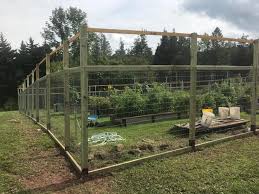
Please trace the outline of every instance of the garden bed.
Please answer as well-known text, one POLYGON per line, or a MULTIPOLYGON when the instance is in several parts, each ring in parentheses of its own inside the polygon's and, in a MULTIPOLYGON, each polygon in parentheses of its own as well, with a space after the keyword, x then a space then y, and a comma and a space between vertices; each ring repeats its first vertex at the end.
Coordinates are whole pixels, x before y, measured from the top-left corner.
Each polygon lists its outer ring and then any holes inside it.
POLYGON ((119 124, 126 127, 129 124, 133 124, 150 123, 150 122, 152 123, 160 121, 162 121, 174 119, 186 118, 188 117, 187 113, 181 113, 167 112, 163 112, 165 113, 161 113, 144 115, 130 117, 126 117, 120 118, 116 117, 116 115, 112 115, 111 114, 110 119, 113 124, 119 124))

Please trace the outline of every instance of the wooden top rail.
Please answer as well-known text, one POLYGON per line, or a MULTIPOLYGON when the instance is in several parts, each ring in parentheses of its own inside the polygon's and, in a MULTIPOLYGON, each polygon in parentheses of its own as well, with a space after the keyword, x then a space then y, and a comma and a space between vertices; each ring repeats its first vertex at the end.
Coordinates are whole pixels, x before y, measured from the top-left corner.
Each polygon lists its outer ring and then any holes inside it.
MULTIPOLYGON (((191 34, 193 33, 188 33, 168 32, 151 31, 143 30, 135 30, 117 29, 97 28, 95 28, 87 27, 87 31, 90 32, 109 33, 127 34, 140 35, 147 35, 166 36, 186 37, 191 37, 191 34)), ((251 39, 231 38, 221 37, 205 35, 197 35, 197 38, 199 38, 207 40, 213 40, 228 41, 232 41, 242 43, 246 43, 250 44, 254 43, 255 40, 251 39)), ((73 42, 80 37, 80 32, 79 32, 72 37, 68 39, 68 42, 71 43, 73 42)), ((50 53, 50 56, 54 55, 56 53, 63 48, 63 44, 61 44, 54 50, 50 53)), ((39 66, 45 62, 46 61, 46 57, 39 62, 39 66)), ((213 70, 216 67, 212 67, 213 70)), ((232 68, 228 68, 226 69, 230 69, 232 68)))
MULTIPOLYGON (((186 71, 190 71, 190 65, 88 65, 87 67, 83 67, 85 68, 90 72, 122 72, 129 71, 133 72, 160 71, 179 71, 181 70, 186 71)), ((252 68, 252 66, 240 66, 220 65, 197 65, 197 70, 200 71, 250 71, 252 68)), ((79 72, 83 69, 80 66, 78 67, 69 68, 69 72, 74 73, 79 72)))
MULTIPOLYGON (((96 28, 87 28, 87 31, 90 32, 109 33, 127 34, 144 35, 153 35, 166 36, 170 36, 187 37, 191 37, 191 33, 186 33, 168 32, 149 31, 145 30, 130 30, 114 29, 96 28)), ((197 35, 198 38, 209 40, 216 40, 227 41, 231 41, 243 43, 249 43, 249 44, 254 42, 254 40, 241 39, 233 38, 229 38, 213 36, 205 35, 197 35)))

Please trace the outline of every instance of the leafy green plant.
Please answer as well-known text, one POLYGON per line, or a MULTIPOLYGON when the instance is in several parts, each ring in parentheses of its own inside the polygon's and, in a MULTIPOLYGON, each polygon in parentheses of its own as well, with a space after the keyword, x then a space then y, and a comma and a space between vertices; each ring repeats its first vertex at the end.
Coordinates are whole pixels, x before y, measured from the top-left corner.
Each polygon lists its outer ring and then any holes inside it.
POLYGON ((173 112, 177 113, 178 117, 180 117, 180 114, 183 113, 187 113, 189 108, 190 95, 189 92, 183 90, 179 90, 174 92, 173 93, 173 112))
POLYGON ((109 97, 103 97, 93 96, 89 96, 89 110, 95 112, 97 113, 95 114, 101 115, 106 114, 108 113, 110 108, 111 108, 111 102, 109 97))
POLYGON ((165 86, 157 83, 153 83, 151 86, 151 87, 148 88, 147 93, 146 109, 147 113, 157 113, 162 112, 169 111, 172 109, 173 103, 173 97, 172 92, 170 92, 168 88, 165 86))
POLYGON ((121 94, 120 92, 115 90, 111 95, 111 100, 112 104, 115 109, 115 112, 114 112, 118 117, 133 116, 139 115, 143 114, 143 111, 145 107, 146 102, 146 98, 142 95, 142 93, 141 89, 132 89, 128 87, 126 87, 124 91, 121 94))

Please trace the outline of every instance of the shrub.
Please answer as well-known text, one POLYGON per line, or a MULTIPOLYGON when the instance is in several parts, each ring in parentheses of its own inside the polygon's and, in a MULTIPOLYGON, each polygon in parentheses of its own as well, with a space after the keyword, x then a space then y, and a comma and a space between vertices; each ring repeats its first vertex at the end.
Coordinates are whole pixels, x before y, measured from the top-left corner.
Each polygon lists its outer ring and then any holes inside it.
POLYGON ((154 83, 147 91, 147 97, 146 106, 147 114, 154 113, 164 112, 172 110, 173 102, 173 97, 172 92, 169 91, 167 87, 163 85, 159 85, 158 83, 154 83))
POLYGON ((108 97, 104 97, 90 96, 89 99, 89 107, 90 111, 95 112, 99 115, 108 114, 109 112, 110 107, 111 109, 111 105, 110 98, 108 97))
POLYGON ((189 109, 189 106, 190 96, 189 92, 183 90, 180 90, 173 92, 173 111, 177 113, 179 118, 181 113, 187 113, 189 109))
POLYGON ((142 90, 140 89, 132 89, 128 87, 126 87, 124 91, 121 93, 115 90, 111 96, 111 100, 112 104, 115 109, 115 112, 114 112, 118 117, 133 116, 139 115, 143 114, 146 103, 146 99, 142 94, 142 90))

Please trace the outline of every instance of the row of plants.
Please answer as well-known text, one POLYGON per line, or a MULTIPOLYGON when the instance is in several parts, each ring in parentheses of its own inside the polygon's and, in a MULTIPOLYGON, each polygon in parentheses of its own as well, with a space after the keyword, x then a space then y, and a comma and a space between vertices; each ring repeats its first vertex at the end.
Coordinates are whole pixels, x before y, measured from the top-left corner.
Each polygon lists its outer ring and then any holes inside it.
MULTIPOLYGON (((89 96, 89 109, 93 111, 94 109, 99 115, 108 114, 113 114, 117 117, 121 117, 136 116, 148 114, 153 114, 165 112, 173 112, 179 114, 183 113, 187 114, 189 110, 189 105, 190 93, 186 90, 179 90, 171 91, 165 84, 154 83, 150 85, 146 84, 137 84, 134 88, 126 87, 122 92, 115 89, 112 89, 109 96, 103 97, 89 96)), ((197 99, 197 103, 198 111, 206 107, 210 107, 217 111, 217 107, 224 106, 230 107, 231 106, 241 106, 243 111, 249 111, 250 101, 250 89, 247 83, 242 81, 238 78, 236 79, 231 79, 223 81, 220 83, 215 83, 208 89, 198 90, 197 99)))

